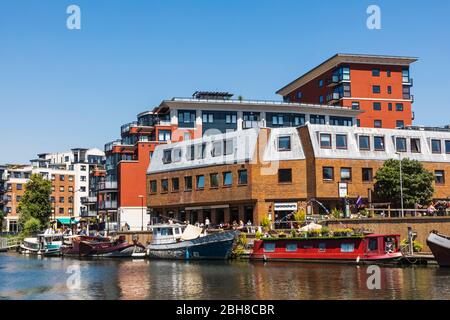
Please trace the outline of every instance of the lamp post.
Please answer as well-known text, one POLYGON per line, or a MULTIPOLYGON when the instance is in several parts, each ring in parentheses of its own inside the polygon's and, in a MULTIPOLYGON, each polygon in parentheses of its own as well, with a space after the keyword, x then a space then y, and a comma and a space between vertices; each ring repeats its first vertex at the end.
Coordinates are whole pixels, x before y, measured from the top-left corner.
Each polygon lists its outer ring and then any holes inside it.
POLYGON ((400 186, 401 204, 401 217, 404 217, 404 208, 403 191, 403 187, 402 170, 402 160, 400 151, 395 153, 399 156, 400 170, 400 186))
POLYGON ((141 199, 141 207, 142 211, 141 216, 141 231, 144 231, 144 196, 142 195, 140 195, 137 197, 141 199))

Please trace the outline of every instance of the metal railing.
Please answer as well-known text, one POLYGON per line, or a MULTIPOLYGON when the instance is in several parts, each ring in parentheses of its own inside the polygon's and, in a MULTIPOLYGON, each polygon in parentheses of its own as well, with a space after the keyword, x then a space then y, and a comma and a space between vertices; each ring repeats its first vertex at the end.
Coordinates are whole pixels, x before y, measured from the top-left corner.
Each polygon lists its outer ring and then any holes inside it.
POLYGON ((113 201, 103 201, 99 202, 99 209, 116 209, 117 207, 117 201, 115 200, 111 200, 113 201))
POLYGON ((117 185, 117 181, 107 181, 105 182, 100 182, 98 185, 98 189, 100 190, 117 189, 118 183, 117 185))
POLYGON ((243 123, 243 127, 244 129, 257 128, 261 128, 265 126, 264 121, 254 121, 244 120, 243 123))

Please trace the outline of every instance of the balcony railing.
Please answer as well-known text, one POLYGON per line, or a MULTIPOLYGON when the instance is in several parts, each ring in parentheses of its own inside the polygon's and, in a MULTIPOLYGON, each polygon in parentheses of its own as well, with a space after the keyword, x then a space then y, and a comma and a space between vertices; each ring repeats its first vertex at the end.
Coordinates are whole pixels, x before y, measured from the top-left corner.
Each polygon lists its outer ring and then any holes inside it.
POLYGON ((340 93, 336 92, 332 93, 327 96, 327 102, 332 102, 340 100, 341 96, 340 93))
POLYGON ((113 147, 116 146, 121 145, 122 143, 122 142, 120 139, 106 144, 105 145, 105 152, 112 151, 113 147))
POLYGON ((246 120, 248 121, 243 121, 243 129, 260 128, 264 127, 264 122, 262 121, 250 121, 246 120))
POLYGON ((132 121, 134 122, 131 122, 122 126, 121 127, 121 133, 124 133, 130 131, 130 128, 134 126, 138 126, 138 122, 136 121, 132 121))
POLYGON ((406 86, 413 86, 413 78, 407 78, 409 79, 404 78, 403 80, 402 78, 402 84, 406 86))
POLYGON ((83 204, 96 203, 97 201, 97 197, 82 197, 81 199, 81 203, 83 204))
POLYGON ((105 182, 100 182, 98 185, 98 190, 110 190, 117 189, 118 183, 117 185, 117 181, 107 181, 105 182))
POLYGON ((117 207, 117 201, 115 200, 111 201, 101 201, 99 204, 99 209, 116 209, 117 207))
POLYGON ((97 217, 97 212, 95 211, 84 211, 82 212, 81 212, 80 216, 83 217, 97 217))

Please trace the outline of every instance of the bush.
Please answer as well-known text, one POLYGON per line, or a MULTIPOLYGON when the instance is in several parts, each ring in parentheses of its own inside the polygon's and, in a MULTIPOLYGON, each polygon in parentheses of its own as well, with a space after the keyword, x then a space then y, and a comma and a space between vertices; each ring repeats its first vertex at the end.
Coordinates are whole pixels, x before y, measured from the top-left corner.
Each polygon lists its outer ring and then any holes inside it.
MULTIPOLYGON (((419 242, 416 240, 414 240, 413 243, 413 252, 421 252, 423 248, 423 245, 419 242)), ((401 242, 401 246, 403 247, 408 246, 408 241, 407 239, 403 239, 401 242)))
POLYGON ((333 208, 331 212, 331 216, 335 219, 339 219, 343 217, 344 216, 343 211, 340 210, 336 208, 333 208))
POLYGON ((261 226, 267 231, 271 230, 270 229, 270 221, 268 217, 264 217, 261 222, 261 226))
POLYGON ((240 245, 244 247, 248 244, 248 240, 246 235, 245 233, 241 233, 239 236, 237 241, 238 245, 240 245))
POLYGON ((304 222, 306 219, 306 212, 304 208, 300 208, 294 215, 294 220, 297 222, 304 222))
POLYGON ((23 232, 25 235, 29 235, 37 233, 41 230, 41 225, 40 221, 36 218, 31 217, 24 223, 24 227, 23 232))
POLYGON ((328 236, 330 235, 330 231, 328 227, 323 226, 321 230, 322 237, 323 236, 328 236))
POLYGON ((258 241, 263 235, 263 233, 258 230, 255 234, 255 237, 258 241))

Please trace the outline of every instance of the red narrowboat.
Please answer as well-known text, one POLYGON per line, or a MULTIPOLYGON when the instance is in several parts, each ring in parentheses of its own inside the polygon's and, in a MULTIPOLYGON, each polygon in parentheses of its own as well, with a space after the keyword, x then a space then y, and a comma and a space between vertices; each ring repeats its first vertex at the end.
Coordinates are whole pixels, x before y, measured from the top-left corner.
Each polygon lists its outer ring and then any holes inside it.
POLYGON ((368 235, 360 235, 332 237, 296 238, 262 238, 254 242, 254 247, 249 259, 268 261, 293 261, 316 262, 371 263, 390 263, 398 261, 402 258, 402 254, 400 250, 400 235, 396 234, 370 234, 368 235))

